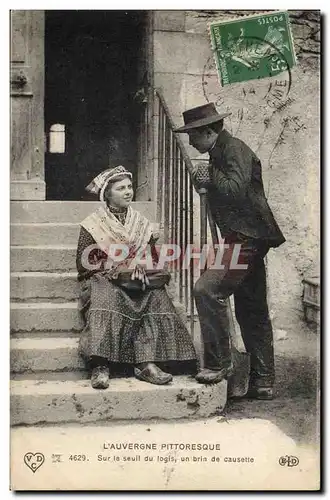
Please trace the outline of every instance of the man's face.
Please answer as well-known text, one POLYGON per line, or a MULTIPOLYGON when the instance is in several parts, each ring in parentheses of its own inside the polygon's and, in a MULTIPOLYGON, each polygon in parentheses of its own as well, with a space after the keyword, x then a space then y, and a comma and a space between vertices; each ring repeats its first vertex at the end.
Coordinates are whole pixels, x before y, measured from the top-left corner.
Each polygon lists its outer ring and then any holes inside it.
POLYGON ((199 151, 201 153, 205 153, 210 149, 214 142, 217 135, 210 129, 205 127, 203 128, 198 128, 188 131, 189 140, 189 144, 199 151))

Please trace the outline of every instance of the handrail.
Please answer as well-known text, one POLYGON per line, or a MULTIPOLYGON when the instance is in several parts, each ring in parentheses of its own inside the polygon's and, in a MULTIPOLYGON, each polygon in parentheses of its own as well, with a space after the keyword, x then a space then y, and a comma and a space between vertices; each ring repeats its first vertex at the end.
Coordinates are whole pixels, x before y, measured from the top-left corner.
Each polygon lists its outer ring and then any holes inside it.
MULTIPOLYGON (((155 92, 156 100, 158 99, 158 114, 154 113, 157 121, 154 131, 158 131, 158 139, 155 143, 156 152, 155 156, 158 160, 157 212, 157 218, 164 228, 164 242, 178 245, 182 255, 186 250, 188 246, 193 244, 194 232, 193 201, 193 186, 190 175, 193 170, 192 162, 179 135, 174 132, 176 128, 161 89, 157 88, 155 92)), ((190 317, 190 328, 192 336, 194 332, 194 300, 193 296, 194 278, 194 269, 190 260, 188 268, 183 269, 182 259, 176 261, 172 276, 180 302, 185 306, 186 312, 190 317)))
MULTIPOLYGON (((177 128, 175 125, 168 107, 164 98, 162 90, 159 88, 155 88, 155 92, 159 99, 161 103, 167 117, 169 121, 172 131, 173 131, 177 128)), ((189 156, 186 151, 184 144, 179 135, 176 135, 176 140, 180 148, 183 160, 184 160, 190 173, 193 171, 193 165, 191 160, 189 156)))

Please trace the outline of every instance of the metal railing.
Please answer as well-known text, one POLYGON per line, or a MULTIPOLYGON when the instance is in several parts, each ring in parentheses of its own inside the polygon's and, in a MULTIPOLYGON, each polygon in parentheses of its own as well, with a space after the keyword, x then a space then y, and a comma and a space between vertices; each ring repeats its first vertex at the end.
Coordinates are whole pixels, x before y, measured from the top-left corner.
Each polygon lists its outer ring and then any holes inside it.
MULTIPOLYGON (((181 255, 185 252, 187 245, 193 244, 194 232, 193 209, 193 186, 189 173, 193 167, 192 163, 179 136, 173 132, 175 126, 164 98, 160 89, 155 89, 156 98, 155 109, 158 123, 156 129, 158 137, 155 146, 157 151, 155 156, 158 160, 157 207, 157 218, 164 230, 164 242, 178 245, 181 250, 181 255)), ((192 263, 183 269, 178 261, 174 267, 172 275, 180 302, 185 306, 186 312, 190 320, 190 328, 192 336, 194 335, 194 300, 193 296, 194 276, 194 271, 192 263)))

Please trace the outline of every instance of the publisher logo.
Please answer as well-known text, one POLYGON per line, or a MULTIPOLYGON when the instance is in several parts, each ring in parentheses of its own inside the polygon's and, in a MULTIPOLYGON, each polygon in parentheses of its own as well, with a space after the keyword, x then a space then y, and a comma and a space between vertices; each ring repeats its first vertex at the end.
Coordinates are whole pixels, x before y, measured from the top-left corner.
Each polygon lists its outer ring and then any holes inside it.
POLYGON ((29 452, 25 454, 24 459, 25 464, 29 467, 32 472, 35 473, 43 464, 45 460, 45 458, 43 454, 39 452, 35 453, 29 452))
POLYGON ((296 456, 288 455, 284 455, 286 456, 281 456, 279 459, 279 463, 281 466, 294 467, 298 465, 299 464, 299 460, 296 456))

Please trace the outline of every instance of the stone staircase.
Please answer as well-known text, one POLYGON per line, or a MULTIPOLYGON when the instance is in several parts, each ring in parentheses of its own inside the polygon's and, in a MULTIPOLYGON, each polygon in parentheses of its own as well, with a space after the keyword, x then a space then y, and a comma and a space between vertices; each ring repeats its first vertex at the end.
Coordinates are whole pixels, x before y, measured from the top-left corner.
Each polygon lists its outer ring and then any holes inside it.
MULTIPOLYGON (((77 350, 81 322, 77 308, 77 288, 75 264, 76 243, 79 231, 79 222, 96 208, 97 202, 14 201, 11 206, 11 425, 30 425, 72 422, 80 423, 110 420, 133 419, 204 417, 214 414, 222 410, 226 402, 226 382, 208 388, 196 383, 193 378, 183 376, 175 377, 172 385, 161 387, 140 382, 133 378, 117 378, 112 380, 109 388, 105 392, 91 389, 86 370, 77 350)), ((136 202, 134 206, 151 220, 155 220, 155 204, 151 202, 136 202)))

